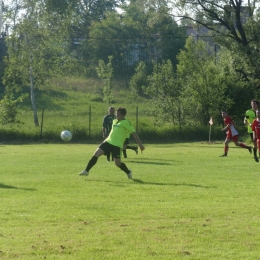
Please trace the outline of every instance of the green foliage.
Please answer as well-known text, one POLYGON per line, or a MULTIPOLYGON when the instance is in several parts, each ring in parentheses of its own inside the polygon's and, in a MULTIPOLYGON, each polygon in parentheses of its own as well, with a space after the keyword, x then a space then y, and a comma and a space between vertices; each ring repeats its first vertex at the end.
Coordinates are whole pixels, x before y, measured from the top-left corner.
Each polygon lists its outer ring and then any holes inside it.
POLYGON ((8 49, 8 61, 4 76, 4 84, 13 86, 20 85, 30 85, 31 104, 33 109, 35 126, 39 126, 38 119, 35 93, 35 88, 44 85, 46 81, 53 77, 57 77, 69 73, 73 73, 78 68, 76 60, 72 57, 68 51, 68 24, 70 24, 70 16, 65 17, 56 13, 48 13, 45 9, 44 3, 42 3, 31 1, 27 6, 27 14, 13 30, 12 35, 7 39, 8 49))
POLYGON ((129 5, 122 6, 124 12, 120 14, 113 12, 106 12, 106 19, 93 22, 89 28, 89 37, 83 44, 81 48, 84 53, 82 55, 88 70, 101 59, 106 60, 108 56, 112 55, 114 57, 113 66, 116 74, 125 74, 131 76, 136 65, 141 61, 151 64, 152 60, 160 61, 163 59, 170 59, 175 66, 176 64, 176 56, 180 49, 184 46, 185 40, 185 34, 183 29, 179 28, 177 24, 167 12, 168 10, 163 2, 153 3, 150 6, 146 1, 139 2, 131 1, 129 5))
POLYGON ((148 86, 148 69, 145 63, 146 62, 141 61, 138 65, 135 70, 135 74, 131 77, 129 84, 130 86, 131 92, 135 95, 145 96, 145 93, 148 86))
POLYGON ((103 100, 106 102, 110 105, 112 103, 113 99, 113 87, 112 89, 113 72, 112 61, 113 57, 111 56, 108 57, 109 61, 107 65, 106 65, 103 60, 101 60, 99 61, 99 65, 96 69, 98 77, 102 78, 104 86, 103 90, 104 98, 103 100))
POLYGON ((226 95, 227 85, 227 80, 225 72, 214 56, 211 47, 202 41, 196 41, 190 37, 187 41, 184 51, 183 49, 178 56, 179 63, 177 66, 178 77, 180 78, 182 87, 183 88, 182 99, 185 103, 184 104, 186 110, 185 114, 190 116, 191 121, 193 117, 200 118, 201 124, 206 124, 211 116, 217 114, 223 106, 229 108, 232 103, 232 98, 226 95))
POLYGON ((229 1, 225 0, 215 1, 203 1, 197 0, 191 1, 187 0, 179 0, 174 2, 174 6, 182 7, 178 11, 174 10, 177 12, 176 16, 191 20, 196 23, 196 25, 208 30, 208 35, 205 37, 212 36, 212 42, 213 42, 222 48, 223 47, 229 50, 234 60, 234 67, 242 80, 251 81, 251 85, 255 85, 255 91, 259 93, 260 75, 260 58, 259 47, 260 43, 259 30, 260 23, 259 14, 259 0, 255 1, 248 0, 245 4, 244 1, 229 1))
POLYGON ((4 124, 14 123, 16 121, 16 117, 18 112, 17 103, 20 101, 18 100, 14 100, 14 97, 12 96, 5 96, 0 102, 0 111, 1 123, 4 124))
POLYGON ((149 85, 147 89, 146 88, 146 92, 152 99, 153 107, 156 111, 159 122, 169 122, 176 123, 178 116, 178 112, 180 109, 180 99, 181 89, 179 84, 174 73, 172 64, 170 60, 164 61, 162 65, 158 64, 154 64, 154 69, 152 75, 148 76, 149 85))
POLYGON ((2 83, 2 80, 1 80, 3 77, 5 68, 4 57, 6 56, 7 50, 5 41, 5 37, 1 37, 3 38, 0 38, 0 93, 3 92, 4 92, 4 87, 2 83))
POLYGON ((0 100, 0 113, 1 123, 4 125, 15 123, 17 120, 18 108, 18 104, 22 102, 24 101, 22 100, 28 96, 27 94, 21 94, 17 97, 15 97, 15 95, 20 89, 18 86, 14 85, 12 86, 6 86, 4 95, 3 99, 0 100))

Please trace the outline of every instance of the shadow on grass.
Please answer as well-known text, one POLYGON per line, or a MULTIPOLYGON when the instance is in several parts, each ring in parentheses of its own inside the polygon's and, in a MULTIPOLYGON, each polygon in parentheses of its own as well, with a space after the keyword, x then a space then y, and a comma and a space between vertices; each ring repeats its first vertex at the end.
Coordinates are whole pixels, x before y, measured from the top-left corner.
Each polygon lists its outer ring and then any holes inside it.
POLYGON ((129 161, 131 160, 127 161, 127 162, 136 163, 147 164, 151 164, 166 165, 173 165, 170 163, 158 162, 150 161, 152 162, 145 161, 147 162, 139 161, 140 162, 136 161, 129 161))
POLYGON ((19 188, 14 186, 8 185, 6 185, 2 183, 0 183, 0 189, 17 189, 22 190, 35 191, 35 189, 27 188, 19 188))
MULTIPOLYGON (((160 159, 160 162, 156 162, 155 160, 157 159, 151 159, 149 162, 149 159, 139 158, 141 159, 136 158, 138 159, 129 160, 125 160, 125 162, 137 163, 137 164, 141 163, 139 164, 146 164, 161 165, 172 165, 172 163, 166 162, 162 162, 163 160, 160 159)), ((164 161, 168 161, 172 162, 174 160, 164 160, 164 161)))
MULTIPOLYGON (((184 186, 198 188, 203 188, 207 189, 218 188, 215 186, 206 186, 194 184, 180 183, 175 183, 151 182, 147 182, 139 179, 133 178, 132 181, 133 184, 148 185, 165 186, 184 186)), ((118 184, 119 187, 122 184, 126 184, 126 182, 113 181, 103 180, 102 181, 102 182, 118 184)), ((87 181, 96 182, 101 182, 98 180, 92 180, 88 179, 87 181)))
POLYGON ((178 183, 179 184, 175 183, 163 183, 155 182, 157 183, 153 182, 145 182, 139 179, 133 179, 134 183, 145 185, 150 185, 167 186, 171 185, 174 186, 185 186, 199 188, 216 188, 216 186, 206 186, 194 184, 178 183))

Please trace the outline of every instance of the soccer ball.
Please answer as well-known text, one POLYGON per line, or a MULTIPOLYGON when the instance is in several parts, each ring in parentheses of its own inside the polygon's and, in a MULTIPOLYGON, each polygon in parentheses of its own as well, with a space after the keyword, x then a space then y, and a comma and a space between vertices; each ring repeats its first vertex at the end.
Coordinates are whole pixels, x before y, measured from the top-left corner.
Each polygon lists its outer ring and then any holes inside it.
POLYGON ((66 142, 70 141, 72 139, 72 135, 70 131, 66 130, 65 130, 61 132, 61 139, 66 142))

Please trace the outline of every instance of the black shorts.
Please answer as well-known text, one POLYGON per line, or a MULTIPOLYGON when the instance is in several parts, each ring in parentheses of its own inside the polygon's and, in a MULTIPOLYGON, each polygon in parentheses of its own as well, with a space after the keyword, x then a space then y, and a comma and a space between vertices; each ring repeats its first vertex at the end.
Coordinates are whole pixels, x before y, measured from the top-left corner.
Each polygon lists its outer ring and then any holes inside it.
POLYGON ((122 149, 119 147, 113 145, 107 142, 104 142, 98 147, 104 151, 104 155, 106 155, 112 153, 112 158, 121 158, 121 153, 122 149))
POLYGON ((124 144, 124 145, 128 145, 129 143, 129 138, 126 138, 124 144))

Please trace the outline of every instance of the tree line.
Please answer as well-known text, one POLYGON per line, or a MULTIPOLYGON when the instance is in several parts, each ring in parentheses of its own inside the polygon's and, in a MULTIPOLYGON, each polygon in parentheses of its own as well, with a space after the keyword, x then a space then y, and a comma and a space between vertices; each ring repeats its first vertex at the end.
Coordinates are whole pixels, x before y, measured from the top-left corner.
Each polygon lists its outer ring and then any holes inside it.
POLYGON ((259 28, 259 10, 257 5, 260 1, 247 1, 247 6, 243 6, 243 1, 181 1, 137 0, 126 1, 120 0, 14 0, 11 5, 3 8, 3 19, 10 29, 10 33, 5 36, 5 45, 1 44, 1 90, 3 94, 1 101, 1 118, 3 124, 15 122, 17 104, 23 100, 25 94, 19 95, 22 86, 30 86, 30 95, 33 112, 34 125, 39 126, 34 89, 45 84, 54 77, 73 75, 100 77, 104 83, 104 102, 110 103, 113 99, 113 79, 123 75, 128 82, 129 90, 133 98, 137 95, 144 97, 156 111, 158 122, 166 122, 182 126, 186 124, 207 124, 210 117, 216 118, 217 122, 221 123, 220 112, 222 108, 228 109, 233 116, 241 121, 251 99, 258 98, 260 85, 259 54, 260 47, 259 28), (211 42, 219 46, 217 53, 208 41, 187 36, 185 26, 207 28, 211 42))

